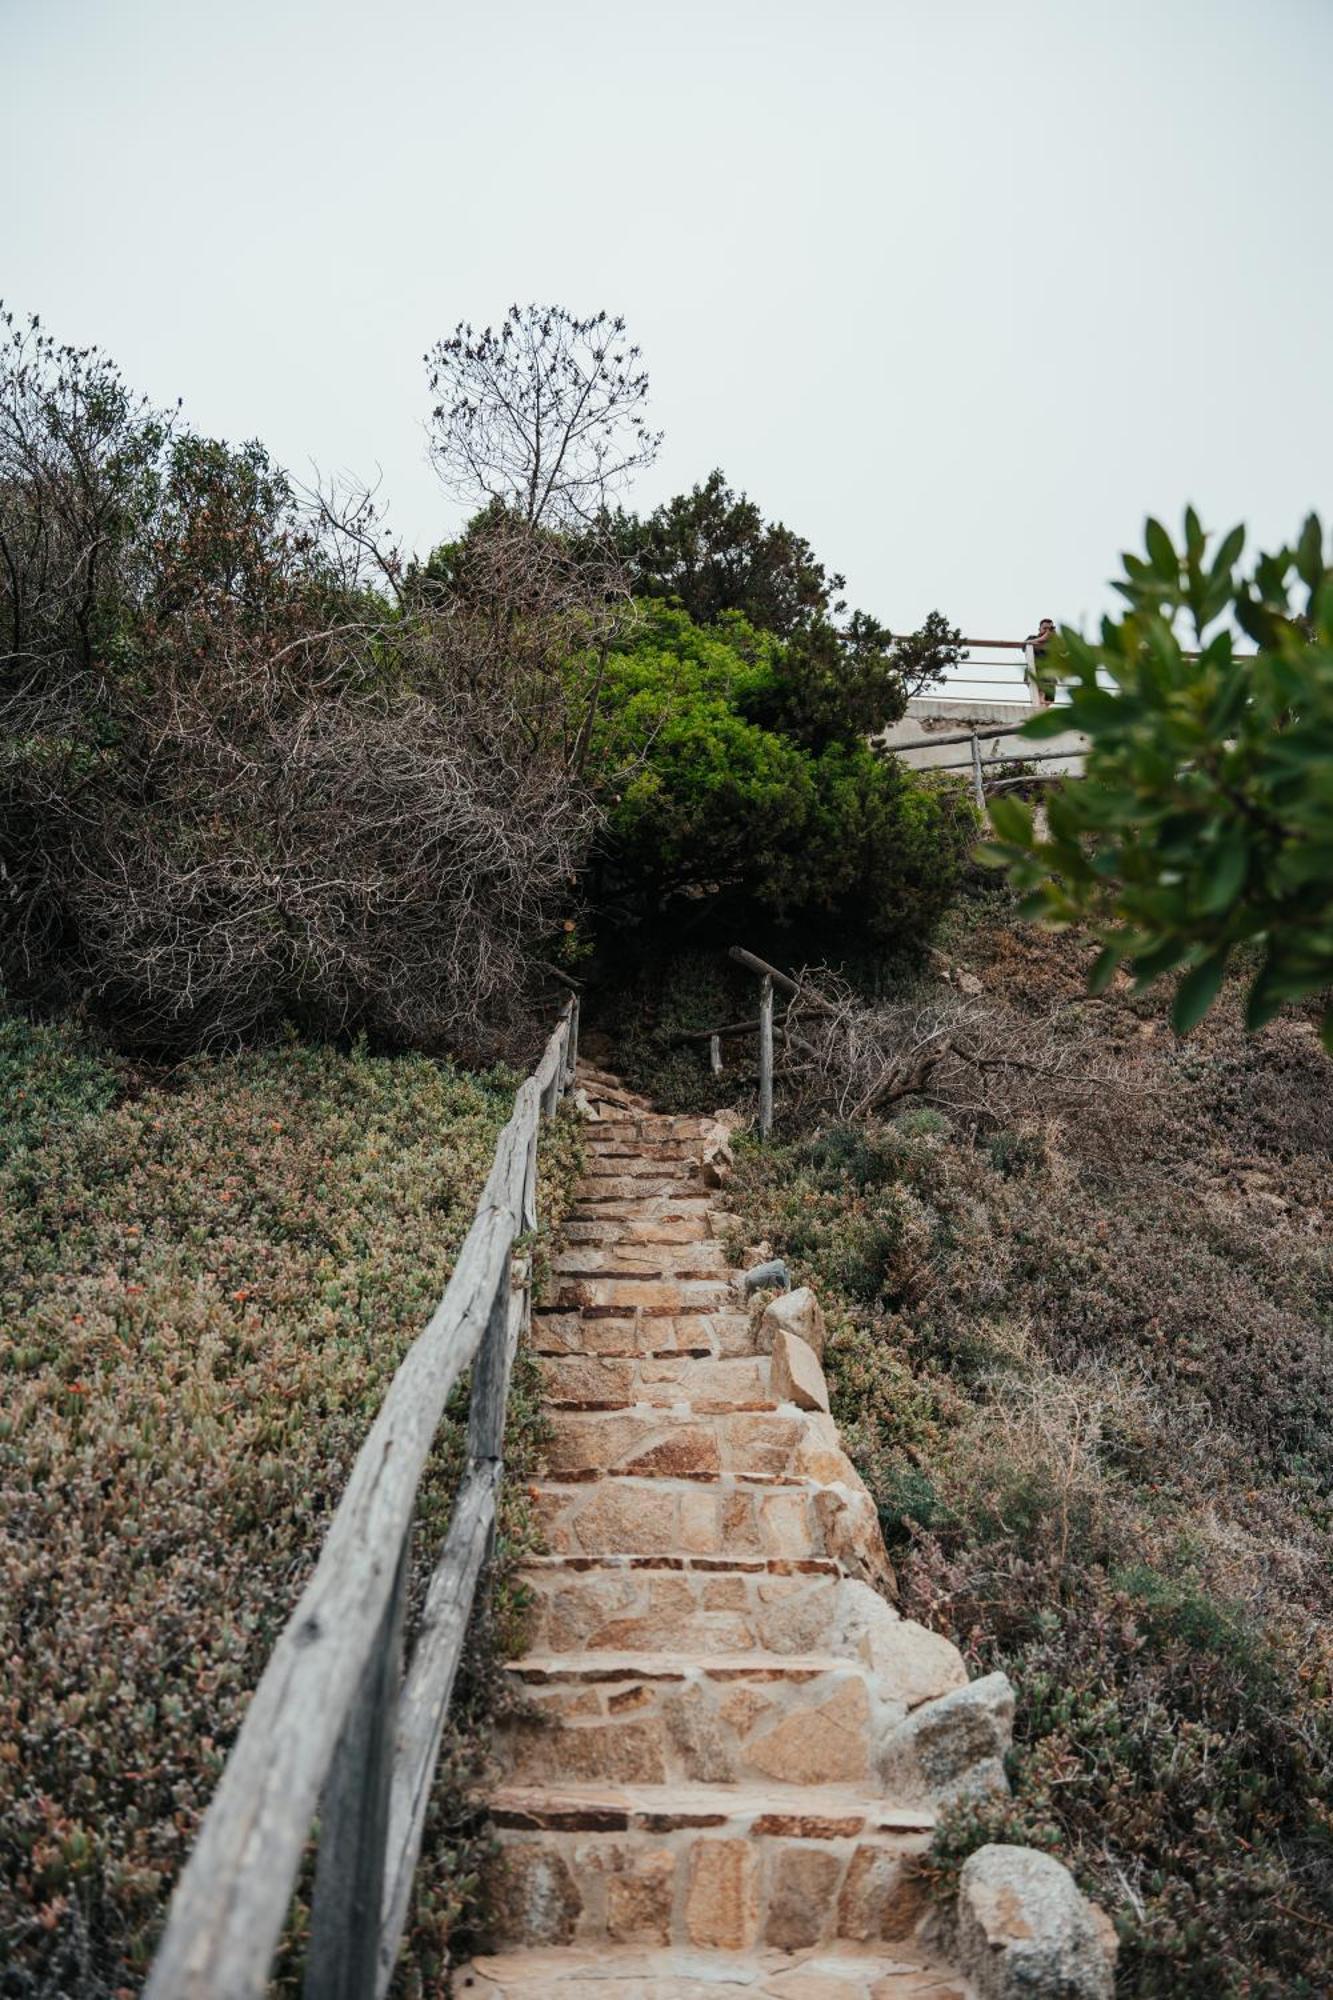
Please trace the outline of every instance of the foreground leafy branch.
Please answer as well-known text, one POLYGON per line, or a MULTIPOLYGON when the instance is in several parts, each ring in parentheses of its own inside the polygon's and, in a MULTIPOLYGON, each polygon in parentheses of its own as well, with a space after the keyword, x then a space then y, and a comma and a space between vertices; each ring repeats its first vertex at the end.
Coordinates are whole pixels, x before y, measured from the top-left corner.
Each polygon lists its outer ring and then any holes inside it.
MULTIPOLYGON (((1119 589, 1131 608, 1121 620, 1104 620, 1097 644, 1064 627, 1048 661, 1051 681, 1065 685, 1070 700, 1036 716, 1023 733, 1034 739, 1077 728, 1089 739, 1084 778, 1051 797, 1043 831, 1028 806, 1013 798, 994 800, 990 815, 996 837, 982 852, 1025 893, 1024 913, 1055 927, 1086 922, 1104 946, 1090 976, 1093 991, 1104 991, 1123 961, 1131 961, 1140 989, 1167 972, 1182 970, 1172 1015, 1177 1031, 1188 1032, 1209 1011, 1232 959, 1244 948, 1258 953, 1246 1020, 1257 1029, 1286 1002, 1316 995, 1333 985, 1333 581, 1320 520, 1310 515, 1295 546, 1259 556, 1249 578, 1237 573, 1245 530, 1233 528, 1209 560, 1209 539, 1190 508, 1180 549, 1155 519, 1146 524, 1146 556, 1126 555, 1119 589), (1241 651, 1241 633, 1258 649, 1241 651)), ((1333 1051, 1332 1002, 1322 1022, 1325 1046, 1333 1051)))

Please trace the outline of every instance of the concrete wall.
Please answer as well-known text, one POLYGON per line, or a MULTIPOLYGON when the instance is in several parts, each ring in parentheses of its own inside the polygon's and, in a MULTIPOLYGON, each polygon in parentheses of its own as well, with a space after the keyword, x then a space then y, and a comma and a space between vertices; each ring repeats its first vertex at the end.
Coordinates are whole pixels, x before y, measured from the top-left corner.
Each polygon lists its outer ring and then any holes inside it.
MULTIPOLYGON (((1036 705, 1020 700, 984 700, 931 694, 910 699, 905 717, 888 728, 878 740, 891 750, 899 743, 918 741, 921 737, 1009 723, 1015 731, 1037 710, 1036 705)), ((1086 738, 1072 730, 1031 747, 1064 753, 1039 765, 1043 773, 1053 775, 1079 771, 1086 738)), ((911 767, 924 768, 969 761, 971 747, 966 743, 904 751, 902 760, 911 767)), ((1017 740, 1008 736, 983 740, 981 747, 985 760, 998 755, 1007 760, 1022 757, 1024 746, 1017 740)))

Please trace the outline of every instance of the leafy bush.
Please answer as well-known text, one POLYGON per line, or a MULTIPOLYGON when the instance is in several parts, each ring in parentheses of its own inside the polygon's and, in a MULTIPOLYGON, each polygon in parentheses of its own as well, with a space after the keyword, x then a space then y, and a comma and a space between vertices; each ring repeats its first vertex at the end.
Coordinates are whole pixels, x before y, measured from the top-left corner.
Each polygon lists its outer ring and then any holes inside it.
MULTIPOLYGON (((1029 894, 1027 910, 1051 923, 1089 922, 1104 946, 1091 974, 1093 991, 1104 990, 1122 961, 1130 959, 1142 984, 1180 967, 1174 1025, 1187 1032, 1215 1002, 1231 960, 1254 956, 1247 1020, 1253 1028, 1273 1018, 1284 1003, 1333 987, 1333 802, 1326 776, 1333 756, 1333 577, 1318 516, 1310 515, 1295 545, 1258 558, 1251 579, 1237 576, 1245 530, 1235 527, 1210 556, 1209 539, 1190 508, 1180 550, 1157 520, 1146 523, 1146 556, 1126 555, 1120 590, 1131 608, 1123 619, 1105 621, 1097 644, 1066 627, 1050 650, 1049 675, 1068 684, 1069 706, 1052 707, 1024 728, 1029 738, 1080 728, 1090 738, 1084 777, 1051 797, 1044 834, 1028 808, 1015 799, 996 800, 990 814, 998 839, 989 852, 1029 894), (1259 649, 1248 656, 1238 651, 1236 625, 1259 649), (1176 628, 1184 618, 1194 651, 1185 650, 1176 628)), ((1332 1003, 1324 1014, 1324 1042, 1333 1051, 1332 1003)))
POLYGON ((845 948, 860 940, 900 942, 925 938, 949 902, 975 826, 962 789, 948 781, 915 781, 894 762, 878 758, 860 739, 852 719, 818 751, 762 719, 780 669, 782 645, 733 614, 713 627, 699 627, 680 611, 647 606, 634 644, 609 656, 602 708, 593 729, 593 762, 605 789, 607 820, 596 898, 653 917, 671 897, 684 897, 808 936, 835 935, 845 948))
MULTIPOLYGON (((472 1212, 515 1081, 502 1071, 474 1077, 428 1058, 349 1055, 292 1045, 235 1059, 194 1059, 163 1083, 148 1083, 59 1030, 32 1031, 6 1021, 0 1039, 13 1090, 0 1099, 0 1741, 0 1957, 53 1990, 100 1997, 139 1982, 166 1903, 269 1648, 310 1572, 329 1516, 394 1368, 435 1305, 472 1212)), ((444 1784, 435 1810, 453 1832, 421 1874, 413 1959, 426 1991, 485 1834, 444 1784)), ((521 1368, 516 1383, 501 1555, 522 1547, 528 1534, 522 1483, 539 1447, 536 1388, 521 1368)), ((416 1539, 418 1595, 447 1520, 464 1429, 456 1402, 424 1482, 416 1539)), ((561 1125, 543 1152, 543 1216, 557 1217, 574 1172, 573 1135, 561 1125)), ((444 1776, 459 1781, 478 1749, 466 1731, 452 1743, 444 1776)), ((479 1728, 494 1687, 482 1659, 471 1699, 479 1728)), ((501 1646, 514 1609, 503 1589, 496 1606, 501 1646)))

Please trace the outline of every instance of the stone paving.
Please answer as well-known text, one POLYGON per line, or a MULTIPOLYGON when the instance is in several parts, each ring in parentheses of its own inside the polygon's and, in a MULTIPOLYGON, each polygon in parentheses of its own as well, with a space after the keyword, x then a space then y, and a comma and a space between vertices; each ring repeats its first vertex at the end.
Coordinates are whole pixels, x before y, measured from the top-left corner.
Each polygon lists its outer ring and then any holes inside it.
POLYGON ((501 1849, 491 1885, 496 1948, 457 1974, 458 1991, 475 1999, 702 2000, 736 1991, 763 2000, 969 2000, 973 1989, 938 1961, 919 1864, 942 1803, 1001 1784, 1013 1699, 1001 1675, 970 1683, 954 1646, 893 1610, 893 1580, 871 1499, 841 1448, 820 1369, 823 1329, 813 1297, 794 1293, 776 1312, 747 1307, 721 1241, 712 1121, 659 1116, 613 1078, 583 1067, 590 1167, 555 1266, 553 1298, 533 1319, 552 1427, 547 1474, 533 1494, 548 1553, 530 1563, 531 1650, 508 1669, 524 1700, 496 1746, 501 1780, 489 1799, 501 1849))

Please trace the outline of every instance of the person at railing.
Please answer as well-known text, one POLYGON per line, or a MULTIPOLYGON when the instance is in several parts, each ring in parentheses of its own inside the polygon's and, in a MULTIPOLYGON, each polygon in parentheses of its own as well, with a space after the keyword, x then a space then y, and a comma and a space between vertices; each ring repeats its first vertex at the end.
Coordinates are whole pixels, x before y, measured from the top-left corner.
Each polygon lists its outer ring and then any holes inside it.
POLYGON ((1040 678, 1037 671, 1037 662, 1045 658, 1048 644, 1055 636, 1055 623, 1050 617, 1042 617, 1036 633, 1028 635, 1025 644, 1027 667, 1026 676, 1033 688, 1038 702, 1042 707, 1052 705, 1054 698, 1053 692, 1040 678))

